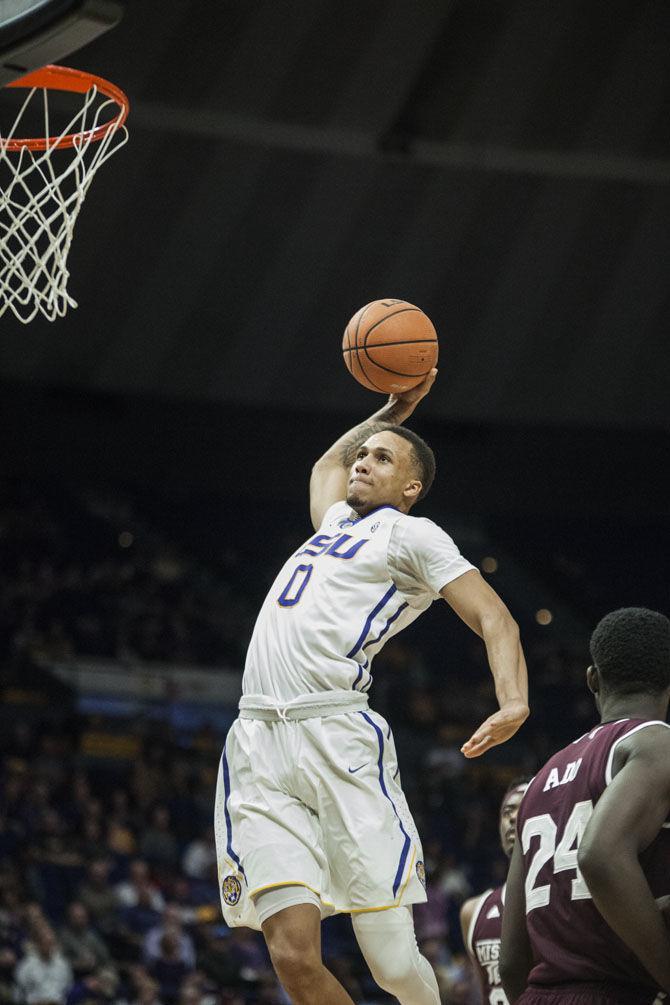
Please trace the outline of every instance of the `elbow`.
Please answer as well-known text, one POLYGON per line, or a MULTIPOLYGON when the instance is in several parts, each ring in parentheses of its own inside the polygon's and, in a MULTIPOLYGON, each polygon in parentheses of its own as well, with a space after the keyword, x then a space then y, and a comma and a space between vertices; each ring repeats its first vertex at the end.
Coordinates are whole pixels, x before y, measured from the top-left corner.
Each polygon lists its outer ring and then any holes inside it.
POLYGON ((577 854, 577 865, 591 893, 594 889, 598 891, 607 886, 610 878, 616 869, 614 856, 610 855, 603 843, 596 843, 595 841, 583 840, 580 844, 577 854))
POLYGON ((483 613, 480 619, 480 627, 482 636, 486 639, 503 636, 520 645, 520 632, 518 624, 505 605, 501 603, 483 613))

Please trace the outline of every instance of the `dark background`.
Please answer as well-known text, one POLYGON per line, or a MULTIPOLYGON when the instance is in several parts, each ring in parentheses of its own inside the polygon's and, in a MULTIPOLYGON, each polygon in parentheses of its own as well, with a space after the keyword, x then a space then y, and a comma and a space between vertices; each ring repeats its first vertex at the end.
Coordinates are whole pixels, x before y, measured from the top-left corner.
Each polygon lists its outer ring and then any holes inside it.
POLYGON ((69 58, 72 64, 107 76, 126 90, 131 100, 131 143, 97 177, 81 216, 71 255, 71 290, 81 306, 59 325, 38 321, 27 329, 4 317, 0 370, 6 378, 108 391, 357 414, 370 408, 371 398, 348 382, 338 356, 338 339, 351 313, 372 298, 395 295, 419 303, 433 319, 441 339, 441 384, 423 410, 441 422, 667 429, 669 205, 670 8, 661 0, 557 0, 551 4, 493 0, 227 2, 130 3, 121 26, 69 58))

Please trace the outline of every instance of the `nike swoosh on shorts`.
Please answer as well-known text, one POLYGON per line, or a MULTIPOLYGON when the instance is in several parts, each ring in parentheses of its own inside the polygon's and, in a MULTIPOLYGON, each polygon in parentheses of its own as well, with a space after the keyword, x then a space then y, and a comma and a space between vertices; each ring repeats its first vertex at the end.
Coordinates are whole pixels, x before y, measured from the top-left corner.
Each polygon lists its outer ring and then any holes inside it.
POLYGON ((350 766, 348 770, 349 772, 350 773, 355 773, 362 769, 362 768, 366 766, 367 762, 364 762, 363 764, 353 769, 350 766))

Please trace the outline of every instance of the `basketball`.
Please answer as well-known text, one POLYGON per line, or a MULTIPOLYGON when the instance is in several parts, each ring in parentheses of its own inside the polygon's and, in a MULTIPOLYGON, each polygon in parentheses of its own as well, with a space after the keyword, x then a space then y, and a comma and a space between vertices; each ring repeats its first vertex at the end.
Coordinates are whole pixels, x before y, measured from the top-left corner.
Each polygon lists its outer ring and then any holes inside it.
POLYGON ((348 370, 359 383, 370 390, 387 394, 404 392, 419 384, 436 364, 438 357, 438 343, 435 329, 431 321, 421 309, 403 300, 383 299, 371 302, 356 312, 345 328, 342 347, 343 356, 348 370))

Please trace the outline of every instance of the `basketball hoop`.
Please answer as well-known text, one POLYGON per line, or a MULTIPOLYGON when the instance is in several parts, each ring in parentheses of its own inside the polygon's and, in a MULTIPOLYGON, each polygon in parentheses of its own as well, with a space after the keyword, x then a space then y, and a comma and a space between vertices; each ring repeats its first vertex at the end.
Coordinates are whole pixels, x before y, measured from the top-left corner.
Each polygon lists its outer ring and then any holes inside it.
POLYGON ((9 83, 6 87, 26 89, 27 94, 8 133, 0 132, 0 318, 9 307, 21 322, 28 323, 40 312, 50 321, 65 315, 68 308, 78 306, 67 290, 68 277, 67 259, 78 214, 92 180, 99 167, 127 142, 128 134, 124 125, 129 109, 128 97, 117 86, 95 75, 65 67, 49 65, 9 83), (50 90, 84 95, 82 107, 69 118, 63 128, 51 134, 53 111, 49 107, 50 90), (18 138, 22 122, 28 110, 37 105, 45 134, 40 138, 18 138))

